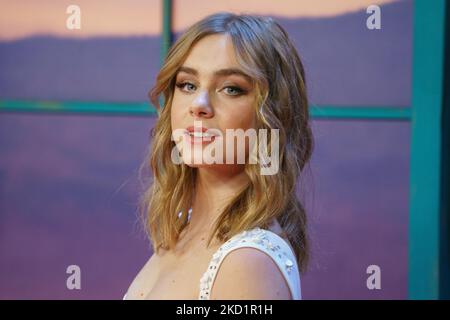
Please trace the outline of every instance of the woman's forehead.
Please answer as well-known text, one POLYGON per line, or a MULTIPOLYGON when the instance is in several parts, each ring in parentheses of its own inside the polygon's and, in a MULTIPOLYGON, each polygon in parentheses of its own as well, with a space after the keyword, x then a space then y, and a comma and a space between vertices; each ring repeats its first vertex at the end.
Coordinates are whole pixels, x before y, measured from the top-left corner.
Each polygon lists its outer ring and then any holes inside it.
POLYGON ((235 68, 239 68, 235 50, 230 36, 226 34, 216 34, 212 35, 209 35, 201 39, 193 45, 185 61, 185 64, 199 68, 201 66, 207 67, 214 66, 214 69, 235 68))
POLYGON ((203 74, 207 76, 214 77, 221 77, 236 76, 241 77, 248 81, 252 81, 251 76, 245 73, 245 71, 238 67, 228 67, 217 69, 211 69, 200 67, 200 71, 193 67, 189 66, 185 64, 179 68, 178 73, 184 73, 189 74, 197 77, 203 74))

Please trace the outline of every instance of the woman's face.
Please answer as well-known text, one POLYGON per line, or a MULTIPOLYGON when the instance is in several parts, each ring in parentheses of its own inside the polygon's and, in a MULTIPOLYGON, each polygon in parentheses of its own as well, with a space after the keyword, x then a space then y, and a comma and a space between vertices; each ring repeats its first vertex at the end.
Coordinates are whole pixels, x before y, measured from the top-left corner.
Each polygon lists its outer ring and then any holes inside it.
POLYGON ((185 163, 193 167, 201 167, 213 164, 204 162, 204 154, 214 154, 217 160, 217 151, 211 152, 214 146, 222 150, 222 163, 227 163, 227 150, 234 150, 234 163, 236 163, 238 154, 248 155, 248 143, 241 149, 234 138, 226 137, 227 129, 241 129, 245 131, 255 127, 256 119, 254 104, 256 95, 254 85, 250 77, 245 74, 238 64, 231 39, 228 35, 220 34, 205 36, 192 47, 188 56, 180 68, 176 76, 176 82, 171 109, 171 122, 172 130, 185 133, 176 143, 185 163), (207 134, 200 137, 202 131, 200 127, 207 128, 209 133, 216 134, 209 142, 207 134), (189 134, 189 127, 195 127, 196 133, 189 134), (184 152, 185 148, 190 148, 190 153, 184 152))

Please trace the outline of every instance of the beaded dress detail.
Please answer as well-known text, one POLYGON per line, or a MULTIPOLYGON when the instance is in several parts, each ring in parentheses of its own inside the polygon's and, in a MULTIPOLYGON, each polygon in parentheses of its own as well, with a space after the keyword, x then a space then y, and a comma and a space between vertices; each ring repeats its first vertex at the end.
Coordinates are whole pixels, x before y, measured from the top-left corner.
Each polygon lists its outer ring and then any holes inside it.
POLYGON ((218 248, 219 249, 214 253, 206 271, 200 279, 200 285, 199 300, 209 300, 211 289, 214 283, 219 267, 226 255, 237 248, 248 247, 256 248, 266 253, 274 260, 287 282, 293 299, 296 300, 301 300, 301 292, 300 275, 295 256, 291 249, 285 240, 276 234, 270 231, 257 227, 253 229, 244 231, 232 237, 218 248))

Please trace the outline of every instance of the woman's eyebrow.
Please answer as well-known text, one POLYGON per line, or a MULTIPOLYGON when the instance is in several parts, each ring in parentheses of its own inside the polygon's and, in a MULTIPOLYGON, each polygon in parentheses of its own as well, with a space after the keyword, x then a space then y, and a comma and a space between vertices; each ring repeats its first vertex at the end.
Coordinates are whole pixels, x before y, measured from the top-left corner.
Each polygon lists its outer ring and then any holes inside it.
MULTIPOLYGON (((251 77, 241 70, 237 68, 224 68, 226 69, 221 69, 214 72, 213 75, 218 77, 223 76, 236 75, 241 76, 245 78, 249 81, 251 82, 251 77)), ((183 72, 194 75, 194 76, 198 76, 198 72, 196 69, 189 67, 185 66, 181 66, 178 71, 183 72)))

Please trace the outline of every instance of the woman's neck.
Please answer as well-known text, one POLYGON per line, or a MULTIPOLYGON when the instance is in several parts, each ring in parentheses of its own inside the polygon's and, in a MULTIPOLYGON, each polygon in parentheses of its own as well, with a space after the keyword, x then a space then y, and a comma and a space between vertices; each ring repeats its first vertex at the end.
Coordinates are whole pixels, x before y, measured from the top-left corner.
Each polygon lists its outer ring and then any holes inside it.
POLYGON ((225 206, 234 196, 248 185, 249 179, 244 170, 244 165, 237 167, 237 166, 225 168, 223 167, 219 169, 213 167, 203 168, 199 168, 196 175, 195 188, 192 207, 192 213, 190 223, 190 229, 199 231, 204 229, 209 230, 220 213, 225 206))

